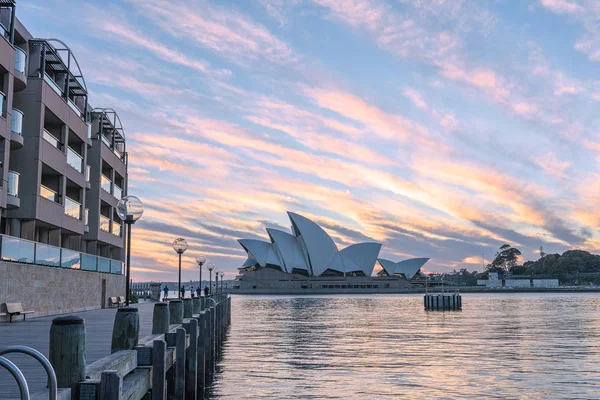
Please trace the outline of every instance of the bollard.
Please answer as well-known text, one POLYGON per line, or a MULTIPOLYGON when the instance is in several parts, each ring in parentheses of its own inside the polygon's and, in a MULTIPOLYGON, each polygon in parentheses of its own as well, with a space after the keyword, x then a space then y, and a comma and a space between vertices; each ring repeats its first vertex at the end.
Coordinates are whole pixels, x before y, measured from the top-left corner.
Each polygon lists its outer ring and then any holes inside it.
POLYGON ((197 376, 198 398, 203 398, 204 381, 205 367, 205 346, 204 342, 205 338, 205 312, 201 311, 198 315, 197 319, 198 321, 198 338, 197 351, 198 349, 197 358, 197 376))
POLYGON ((183 308, 183 304, 182 300, 178 299, 176 300, 172 300, 169 302, 170 320, 170 324, 181 324, 183 321, 184 312, 183 308))
POLYGON ((212 308, 208 307, 205 312, 206 313, 205 318, 206 316, 205 343, 205 386, 210 380, 210 376, 212 372, 212 334, 211 330, 212 324, 211 325, 212 313, 212 308))
POLYGON ((182 328, 178 328, 176 332, 176 339, 175 362, 175 384, 174 389, 175 399, 185 399, 185 372, 186 350, 186 331, 182 328))
POLYGON ((163 334, 169 331, 170 318, 170 313, 169 308, 167 303, 162 302, 154 304, 152 327, 152 334, 163 334))
POLYGON ((185 298, 183 301, 183 318, 191 318, 193 313, 193 303, 191 298, 185 298))
POLYGON ((206 306, 206 299, 205 297, 201 297, 200 306, 200 310, 203 311, 205 310, 206 306))
POLYGON ((113 329, 111 349, 111 353, 122 350, 131 350, 138 344, 140 327, 138 308, 132 307, 123 307, 118 309, 115 318, 113 329))
POLYGON ((201 300, 199 297, 195 297, 194 299, 193 297, 193 313, 194 315, 198 315, 200 313, 201 307, 201 300))
POLYGON ((71 393, 76 393, 77 383, 85 379, 86 357, 86 341, 85 322, 82 318, 74 316, 64 316, 53 319, 50 331, 49 352, 49 360, 53 367, 56 375, 58 388, 71 388, 71 393))
POLYGON ((163 340, 156 340, 153 342, 152 357, 152 400, 162 400, 166 398, 166 387, 165 383, 166 379, 165 361, 166 357, 166 342, 163 340))
POLYGON ((187 333, 189 334, 190 342, 186 352, 186 366, 185 389, 185 397, 188 399, 196 399, 198 387, 197 384, 197 367, 198 359, 197 361, 198 349, 198 320, 191 318, 189 322, 184 324, 187 333))

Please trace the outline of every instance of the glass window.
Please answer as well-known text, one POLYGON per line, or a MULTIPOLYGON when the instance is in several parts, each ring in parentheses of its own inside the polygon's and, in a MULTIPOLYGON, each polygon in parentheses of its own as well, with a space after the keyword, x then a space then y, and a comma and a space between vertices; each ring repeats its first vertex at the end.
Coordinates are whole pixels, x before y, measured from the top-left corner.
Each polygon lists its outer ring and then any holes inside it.
POLYGON ((116 274, 123 274, 123 262, 121 261, 115 260, 111 260, 111 273, 116 274))
POLYGON ((111 268, 110 262, 111 260, 106 258, 100 257, 98 257, 98 272, 105 272, 109 273, 111 268))
POLYGON ((91 271, 96 271, 97 269, 97 257, 93 255, 82 253, 81 256, 81 268, 82 270, 91 271))

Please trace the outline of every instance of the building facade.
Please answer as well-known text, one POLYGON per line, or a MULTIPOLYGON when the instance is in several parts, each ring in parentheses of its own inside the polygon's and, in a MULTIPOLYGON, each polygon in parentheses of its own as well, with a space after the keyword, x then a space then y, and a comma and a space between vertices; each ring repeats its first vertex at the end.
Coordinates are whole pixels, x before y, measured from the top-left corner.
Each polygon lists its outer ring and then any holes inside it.
POLYGON ((0 97, 2 113, 0 117, 0 235, 0 258, 4 262, 73 269, 99 273, 122 275, 125 241, 124 229, 115 211, 118 200, 127 193, 127 154, 125 150, 125 135, 117 113, 112 108, 94 108, 88 102, 88 91, 83 73, 75 56, 63 40, 37 38, 18 20, 14 0, 0 0, 0 97))

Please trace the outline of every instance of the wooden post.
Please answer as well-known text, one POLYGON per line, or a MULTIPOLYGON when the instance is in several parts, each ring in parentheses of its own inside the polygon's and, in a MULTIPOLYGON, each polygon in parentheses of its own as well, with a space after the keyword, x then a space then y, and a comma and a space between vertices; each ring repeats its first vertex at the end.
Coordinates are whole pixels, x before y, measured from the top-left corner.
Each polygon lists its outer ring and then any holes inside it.
POLYGON ((175 383, 175 399, 182 400, 185 398, 185 372, 186 350, 186 331, 182 328, 178 328, 176 332, 176 348, 175 383))
POLYGON ((140 327, 138 309, 133 307, 123 307, 118 309, 115 318, 112 337, 111 353, 121 350, 131 350, 138 344, 140 327))
POLYGON ((212 326, 211 322, 212 316, 212 308, 208 307, 205 312, 206 323, 205 326, 206 327, 205 332, 205 386, 208 381, 209 381, 209 377, 212 372, 212 326))
POLYGON ((162 302, 154 304, 152 327, 152 334, 163 334, 168 332, 170 321, 170 313, 169 308, 167 303, 162 302))
POLYGON ((206 301, 205 297, 201 297, 200 300, 201 300, 200 303, 200 310, 203 311, 205 310, 206 306, 206 301))
POLYGON ((165 383, 166 379, 165 361, 166 357, 166 342, 163 340, 156 340, 153 342, 152 357, 152 400, 162 400, 166 399, 166 387, 165 383))
POLYGON ((178 299, 177 300, 173 300, 169 301, 170 320, 170 324, 181 324, 183 321, 184 315, 183 304, 182 300, 178 299))
POLYGON ((191 298, 186 298, 184 299, 183 300, 183 318, 191 318, 193 313, 193 302, 191 298))
POLYGON ((50 331, 49 352, 49 360, 53 367, 56 375, 58 388, 71 388, 71 393, 75 393, 72 398, 77 400, 77 384, 85 379, 86 357, 86 341, 85 322, 82 318, 74 316, 64 316, 53 319, 50 331))
POLYGON ((192 299, 193 303, 193 313, 194 315, 198 315, 200 313, 201 305, 201 299, 198 297, 196 297, 192 299))
POLYGON ((113 370, 102 371, 99 392, 99 400, 121 400, 123 399, 122 395, 123 381, 122 377, 119 371, 113 370))
POLYGON ((192 318, 188 323, 184 324, 184 326, 190 338, 190 343, 186 353, 186 366, 185 389, 185 395, 187 399, 197 399, 197 370, 198 336, 198 321, 192 318))
POLYGON ((205 328, 206 315, 204 311, 200 311, 198 315, 198 342, 197 365, 198 363, 197 372, 197 377, 198 397, 203 398, 204 381, 205 367, 205 340, 206 326, 205 328))

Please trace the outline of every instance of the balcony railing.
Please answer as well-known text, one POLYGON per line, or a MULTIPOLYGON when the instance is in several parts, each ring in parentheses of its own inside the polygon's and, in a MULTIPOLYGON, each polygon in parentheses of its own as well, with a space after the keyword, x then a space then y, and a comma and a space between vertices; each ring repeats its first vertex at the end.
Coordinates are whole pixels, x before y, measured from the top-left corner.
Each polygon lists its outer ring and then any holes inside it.
POLYGON ((112 146, 112 144, 110 140, 103 135, 100 135, 101 137, 102 142, 108 146, 110 149, 112 146))
POLYGON ((122 225, 114 221, 113 222, 113 223, 111 231, 112 234, 118 237, 121 237, 122 227, 122 225))
POLYGON ((26 70, 27 59, 27 55, 24 50, 18 47, 15 47, 16 52, 15 53, 15 70, 21 73, 21 74, 25 74, 26 70))
POLYGON ((0 92, 0 114, 4 117, 6 117, 6 112, 5 108, 6 100, 6 95, 2 92, 0 92))
POLYGON ((58 95, 62 97, 63 93, 63 91, 50 76, 45 73, 44 76, 44 80, 58 95))
POLYGON ((113 184, 113 197, 114 197, 118 200, 120 200, 122 197, 122 190, 120 187, 115 184, 113 184))
POLYGON ((99 225, 99 229, 108 232, 110 232, 110 220, 109 218, 102 215, 100 215, 99 225))
POLYGON ((81 204, 78 202, 68 197, 65 197, 65 214, 79 220, 81 219, 81 204))
POLYGON ((83 157, 81 156, 69 147, 67 149, 67 163, 71 166, 77 171, 81 173, 83 173, 83 157))
POLYGON ((88 165, 86 165, 85 172, 85 176, 86 182, 88 182, 89 184, 91 177, 91 167, 88 165))
POLYGON ((44 139, 55 147, 59 149, 60 149, 61 145, 61 143, 55 136, 45 129, 44 128, 42 135, 42 136, 44 139))
POLYGON ((85 208, 84 213, 84 225, 87 226, 89 225, 89 209, 87 208, 85 208))
POLYGON ((91 128, 91 123, 88 122, 86 123, 87 127, 87 137, 90 141, 92 137, 91 128))
POLYGON ((49 200, 60 204, 60 195, 56 192, 54 190, 50 189, 43 185, 41 185, 40 188, 40 196, 49 200))
POLYGON ((72 100, 68 99, 67 98, 67 103, 72 110, 79 116, 82 117, 82 112, 75 104, 72 100))
POLYGON ((111 180, 108 178, 103 174, 101 176, 101 188, 106 191, 106 192, 111 193, 111 180))
POLYGON ((8 178, 7 195, 15 197, 19 197, 19 180, 20 174, 17 172, 13 171, 9 171, 8 174, 8 178))
POLYGON ((15 237, 0 235, 0 257, 2 261, 9 262, 15 262, 40 265, 40 266, 57 267, 72 269, 78 269, 88 271, 103 272, 115 274, 123 274, 123 262, 118 260, 114 260, 98 256, 26 240, 15 237))
POLYGON ((22 135, 23 113, 23 112, 13 107, 12 112, 11 131, 17 134, 22 135))

